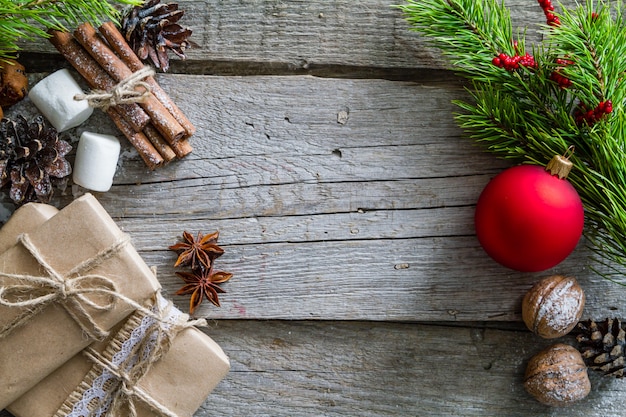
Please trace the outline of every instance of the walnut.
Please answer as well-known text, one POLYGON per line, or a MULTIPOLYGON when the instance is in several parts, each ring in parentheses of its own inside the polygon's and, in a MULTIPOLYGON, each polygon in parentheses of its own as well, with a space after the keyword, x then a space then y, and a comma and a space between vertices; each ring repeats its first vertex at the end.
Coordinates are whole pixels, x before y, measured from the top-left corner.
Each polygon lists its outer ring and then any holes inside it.
POLYGON ((555 344, 543 350, 530 359, 525 373, 524 384, 526 391, 542 403, 551 406, 565 406, 584 398, 589 394, 591 387, 587 372, 587 368, 579 351, 573 347, 565 344, 555 344))
POLYGON ((0 62, 0 107, 4 108, 12 105, 23 99, 27 95, 28 81, 24 66, 13 60, 8 60, 0 62))
POLYGON ((558 275, 554 275, 543 279, 534 285, 526 294, 522 302, 522 318, 529 329, 536 334, 544 338, 549 339, 560 337, 568 333, 576 326, 583 312, 585 301, 585 294, 575 278, 558 275))

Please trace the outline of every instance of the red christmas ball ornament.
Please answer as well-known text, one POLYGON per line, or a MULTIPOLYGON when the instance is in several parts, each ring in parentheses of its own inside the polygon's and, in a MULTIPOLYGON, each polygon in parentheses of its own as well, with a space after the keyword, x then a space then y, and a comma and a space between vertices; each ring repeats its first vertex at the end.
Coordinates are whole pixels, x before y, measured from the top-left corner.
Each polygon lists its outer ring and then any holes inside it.
POLYGON ((509 268, 525 272, 534 272, 546 270, 560 263, 574 250, 582 234, 584 222, 584 212, 582 203, 578 194, 574 188, 566 179, 573 164, 566 157, 556 155, 546 167, 527 165, 515 166, 504 171, 491 180, 482 192, 477 203, 475 214, 475 226, 477 238, 484 249, 494 260, 509 268))

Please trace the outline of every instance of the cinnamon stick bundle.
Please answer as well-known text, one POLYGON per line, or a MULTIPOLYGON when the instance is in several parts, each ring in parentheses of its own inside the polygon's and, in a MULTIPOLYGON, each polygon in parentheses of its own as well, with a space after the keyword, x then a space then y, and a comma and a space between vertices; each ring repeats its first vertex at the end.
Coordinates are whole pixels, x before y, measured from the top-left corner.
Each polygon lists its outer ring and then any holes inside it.
MULTIPOLYGON (((104 71, 100 66, 81 46, 69 33, 55 30, 49 31, 50 37, 50 42, 83 77, 91 87, 95 89, 106 90, 113 88, 116 84, 115 80, 104 71)), ((146 112, 136 104, 120 104, 121 114, 124 115, 125 120, 132 126, 135 131, 141 131, 150 122, 150 118, 146 112)))
MULTIPOLYGON (((133 72, 99 37, 94 27, 88 23, 84 23, 75 30, 74 35, 78 41, 106 72, 118 82, 120 82, 131 76, 133 72)), ((180 125, 172 115, 154 95, 150 92, 144 101, 138 103, 149 115, 152 123, 168 142, 171 144, 175 143, 184 137, 186 133, 184 128, 180 125)))
MULTIPOLYGON (((150 117, 137 104, 123 104, 113 108, 109 108, 107 112, 116 125, 129 141, 137 150, 142 159, 150 169, 154 169, 164 163, 164 159, 144 134, 140 132, 150 123, 150 117)), ((83 77, 92 88, 107 90, 115 86, 115 82, 68 32, 50 30, 50 41, 55 47, 66 59, 83 77)))
MULTIPOLYGON (((120 130, 137 150, 148 167, 153 169, 176 158, 182 158, 192 152, 192 148, 187 139, 195 133, 195 127, 159 85, 153 77, 149 76, 142 80, 151 89, 139 103, 121 104, 105 110, 120 130)), ((134 74, 140 75, 136 72, 144 69, 144 65, 127 43, 123 36, 111 21, 102 25, 99 30, 104 39, 100 38, 94 27, 87 23, 80 25, 72 35, 66 32, 50 31, 51 37, 50 41, 86 80, 92 88, 106 91, 110 91, 134 74)))
MULTIPOLYGON (((129 45, 114 23, 109 21, 103 24, 99 27, 99 31, 110 46, 126 64, 132 71, 137 71, 143 68, 144 64, 129 45)), ((191 122, 171 99, 167 93, 163 90, 153 77, 149 77, 145 80, 150 86, 154 95, 183 127, 186 133, 185 137, 191 137, 196 131, 195 127, 191 122)))
MULTIPOLYGON (((174 153, 175 157, 182 158, 192 152, 192 148, 187 139, 195 133, 196 128, 169 96, 160 86, 153 77, 147 77, 145 81, 150 86, 151 90, 154 95, 181 125, 185 130, 185 134, 181 140, 171 144, 171 148, 169 150, 167 144, 158 143, 158 138, 153 141, 156 132, 144 130, 144 132, 159 151, 167 162, 170 151, 174 153)), ((128 44, 123 36, 113 22, 107 22, 99 27, 99 31, 109 45, 131 71, 138 71, 145 67, 143 63, 128 44)))

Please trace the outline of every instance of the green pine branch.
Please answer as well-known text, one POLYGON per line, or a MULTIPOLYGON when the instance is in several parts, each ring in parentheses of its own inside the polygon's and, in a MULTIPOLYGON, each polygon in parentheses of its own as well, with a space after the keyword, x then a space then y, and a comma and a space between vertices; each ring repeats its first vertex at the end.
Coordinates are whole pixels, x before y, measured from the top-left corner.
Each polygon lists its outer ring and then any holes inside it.
POLYGON ((47 37, 47 29, 67 30, 67 25, 76 25, 86 21, 97 24, 107 20, 117 21, 119 17, 119 11, 115 3, 119 6, 126 5, 131 5, 135 6, 141 4, 143 0, 116 0, 112 1, 102 0, 0 0, 0 59, 13 58, 20 48, 18 43, 20 39, 31 40, 38 37, 47 37))
POLYGON ((546 164, 554 154, 565 154, 572 145, 576 151, 571 159, 575 166, 568 178, 580 195, 586 210, 586 235, 598 263, 604 267, 595 269, 607 278, 620 281, 626 267, 626 116, 626 84, 623 79, 626 74, 626 25, 622 1, 587 0, 573 9, 562 8, 557 14, 561 24, 553 26, 544 25, 544 42, 531 48, 536 66, 508 70, 495 65, 492 60, 502 53, 512 56, 525 54, 524 31, 514 38, 509 13, 503 2, 496 0, 408 0, 400 7, 414 30, 422 34, 429 44, 440 49, 455 71, 470 81, 471 101, 455 101, 461 111, 455 118, 469 136, 495 155, 521 163, 546 164), (609 100, 613 103, 613 111, 588 123, 580 115, 609 100), (555 73, 569 80, 570 86, 560 85, 552 78, 555 73))

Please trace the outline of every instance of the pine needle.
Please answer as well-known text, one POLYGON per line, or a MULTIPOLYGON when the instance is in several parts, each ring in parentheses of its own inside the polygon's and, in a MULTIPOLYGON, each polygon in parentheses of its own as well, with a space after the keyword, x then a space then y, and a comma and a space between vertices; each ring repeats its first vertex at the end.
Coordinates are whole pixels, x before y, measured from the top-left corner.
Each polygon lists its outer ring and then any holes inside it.
POLYGON ((97 25, 107 20, 118 21, 120 10, 115 6, 134 6, 142 4, 143 0, 117 0, 113 1, 99 0, 0 0, 0 59, 14 58, 16 53, 20 50, 19 40, 30 40, 40 37, 47 37, 47 29, 67 30, 67 26, 76 25, 86 21, 97 25))
POLYGON ((593 268, 608 279, 622 283, 626 264, 626 84, 623 80, 626 69, 626 25, 622 1, 586 0, 572 9, 563 9, 555 13, 560 21, 559 25, 543 25, 544 41, 530 50, 526 48, 523 30, 514 36, 509 12, 504 3, 496 0, 407 0, 400 8, 413 29, 423 35, 429 44, 440 49, 458 74, 471 81, 471 101, 455 101, 460 110, 455 119, 471 138, 499 157, 510 159, 518 163, 546 164, 554 154, 564 154, 571 145, 576 150, 571 159, 575 167, 567 178, 577 190, 585 207, 586 224, 585 233, 596 262, 593 268), (494 65, 492 60, 500 54, 523 55, 528 52, 534 56, 536 67, 524 67, 511 71, 494 65), (613 110, 589 124, 581 120, 582 111, 595 108, 608 100, 612 101, 613 110), (552 80, 556 72, 572 84, 565 87, 552 80))

